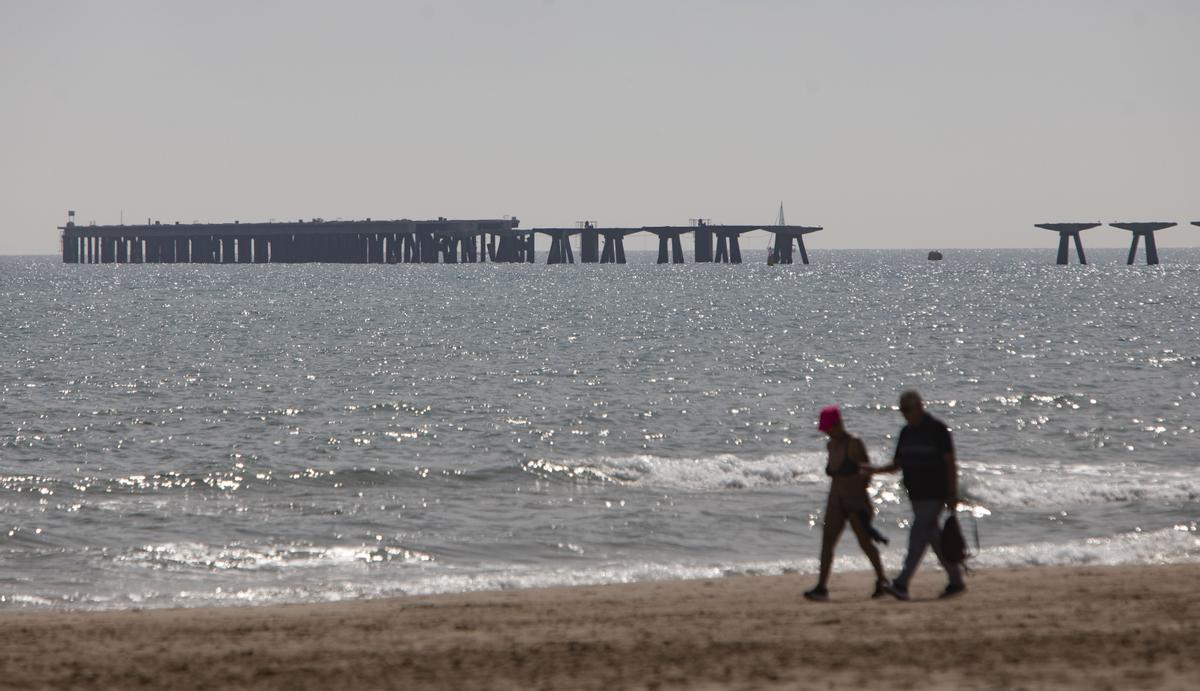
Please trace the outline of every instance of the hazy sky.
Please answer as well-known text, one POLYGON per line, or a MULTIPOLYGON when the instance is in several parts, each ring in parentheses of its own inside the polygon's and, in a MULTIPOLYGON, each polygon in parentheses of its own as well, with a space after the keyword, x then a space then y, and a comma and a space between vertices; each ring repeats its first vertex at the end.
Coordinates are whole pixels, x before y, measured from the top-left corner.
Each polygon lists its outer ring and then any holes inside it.
MULTIPOLYGON (((685 224, 693 216, 729 223, 771 223, 782 201, 790 223, 826 226, 809 247, 1053 247, 1057 238, 1031 224, 1056 220, 1200 220, 1200 2, 1190 0, 829 1, 666 2, 489 0, 480 2, 171 0, 119 1, 0 0, 0 254, 54 253, 68 208, 86 222, 184 221, 519 216, 523 226, 560 226, 591 218, 605 225, 685 224)), ((1200 228, 1188 225, 1158 233, 1161 245, 1200 245, 1200 228)), ((1127 245, 1125 231, 1098 229, 1084 233, 1085 246, 1127 245)))

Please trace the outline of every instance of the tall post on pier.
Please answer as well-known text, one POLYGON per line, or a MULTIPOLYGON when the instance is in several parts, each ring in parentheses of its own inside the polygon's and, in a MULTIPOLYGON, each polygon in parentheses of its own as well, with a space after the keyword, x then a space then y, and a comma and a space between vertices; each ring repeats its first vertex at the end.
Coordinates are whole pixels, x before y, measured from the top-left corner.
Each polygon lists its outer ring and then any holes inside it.
POLYGON ((1069 262, 1069 252, 1070 244, 1073 238, 1080 264, 1087 264, 1079 232, 1102 225, 1102 222, 1064 222, 1062 223, 1047 223, 1035 224, 1036 227, 1053 231, 1059 233, 1059 240, 1056 264, 1066 266, 1069 262))
POLYGON ((1159 265, 1159 259, 1154 235, 1155 231, 1172 227, 1178 224, 1174 222, 1116 222, 1108 225, 1129 231, 1133 234, 1130 249, 1127 260, 1127 265, 1132 265, 1135 260, 1139 239, 1144 237, 1146 244, 1145 252, 1147 265, 1159 265))
POLYGON ((599 262, 600 247, 599 240, 600 234, 595 230, 596 226, 596 221, 582 221, 577 223, 577 227, 581 228, 580 239, 581 263, 595 263, 599 262))
POLYGON ((697 219, 690 219, 690 224, 696 229, 693 231, 694 243, 694 262, 714 262, 714 233, 705 226, 709 226, 709 219, 695 218, 697 219))

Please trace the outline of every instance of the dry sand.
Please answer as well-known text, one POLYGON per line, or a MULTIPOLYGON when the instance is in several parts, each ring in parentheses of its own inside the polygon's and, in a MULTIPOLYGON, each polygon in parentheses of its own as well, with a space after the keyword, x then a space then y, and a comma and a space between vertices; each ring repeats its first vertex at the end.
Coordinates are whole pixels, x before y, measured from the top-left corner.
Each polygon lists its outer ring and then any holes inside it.
POLYGON ((1200 688, 1200 565, 1134 567, 1046 568, 981 572, 969 579, 969 593, 955 600, 936 601, 941 575, 928 565, 913 587, 914 602, 871 601, 867 574, 834 574, 829 604, 807 603, 799 594, 811 584, 811 576, 737 577, 718 580, 499 592, 312 605, 69 614, 13 613, 0 616, 0 687, 360 689, 541 688, 1085 688, 1089 689, 1200 688))

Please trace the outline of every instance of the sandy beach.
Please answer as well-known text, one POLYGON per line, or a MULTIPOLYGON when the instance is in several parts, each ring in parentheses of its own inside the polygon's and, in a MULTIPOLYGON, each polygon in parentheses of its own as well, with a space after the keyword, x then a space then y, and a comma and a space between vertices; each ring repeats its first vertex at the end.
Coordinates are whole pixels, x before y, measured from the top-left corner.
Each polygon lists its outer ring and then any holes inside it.
POLYGON ((969 580, 970 591, 960 599, 937 601, 941 576, 928 568, 913 585, 914 602, 870 601, 868 574, 834 574, 830 604, 807 603, 799 595, 812 579, 806 575, 737 577, 715 580, 494 592, 313 605, 85 613, 11 613, 0 616, 0 686, 7 688, 93 687, 108 688, 583 688, 1194 688, 1200 677, 1200 565, 1042 568, 979 572, 969 580))

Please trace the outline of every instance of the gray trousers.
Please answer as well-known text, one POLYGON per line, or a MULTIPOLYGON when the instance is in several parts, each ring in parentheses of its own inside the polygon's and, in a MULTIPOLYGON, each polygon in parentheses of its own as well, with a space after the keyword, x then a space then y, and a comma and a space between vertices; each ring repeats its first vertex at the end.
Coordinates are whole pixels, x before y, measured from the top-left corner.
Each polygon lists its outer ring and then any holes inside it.
POLYGON ((947 572, 951 584, 963 585, 961 566, 957 564, 947 564, 942 558, 940 546, 941 530, 939 519, 945 503, 939 500, 921 500, 912 502, 914 514, 909 534, 908 549, 903 569, 896 581, 897 585, 907 588, 923 557, 927 547, 932 547, 941 565, 947 572))

